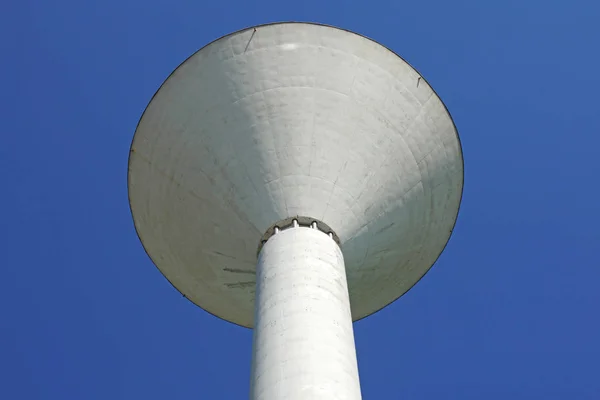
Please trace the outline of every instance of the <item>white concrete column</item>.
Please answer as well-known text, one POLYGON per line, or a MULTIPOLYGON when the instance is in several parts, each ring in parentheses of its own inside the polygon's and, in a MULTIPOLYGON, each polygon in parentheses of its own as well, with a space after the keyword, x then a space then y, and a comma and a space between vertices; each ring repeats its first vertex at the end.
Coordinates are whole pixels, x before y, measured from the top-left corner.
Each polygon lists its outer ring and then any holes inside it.
POLYGON ((339 247, 331 237, 319 230, 306 227, 293 227, 276 232, 264 245, 258 257, 255 313, 253 339, 253 353, 250 400, 361 400, 361 395, 349 299, 343 255, 339 247))

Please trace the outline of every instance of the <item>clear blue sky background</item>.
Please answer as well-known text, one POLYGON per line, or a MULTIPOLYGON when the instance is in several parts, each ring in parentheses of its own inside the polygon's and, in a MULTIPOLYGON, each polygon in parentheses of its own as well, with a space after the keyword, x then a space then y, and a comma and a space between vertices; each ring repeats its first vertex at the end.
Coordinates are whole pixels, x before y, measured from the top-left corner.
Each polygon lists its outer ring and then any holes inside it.
POLYGON ((247 399, 252 332, 214 318, 180 296, 147 258, 136 236, 128 208, 126 180, 128 150, 137 121, 157 87, 182 60, 211 40, 249 25, 282 20, 316 21, 340 26, 374 38, 403 56, 425 76, 450 108, 462 138, 466 169, 464 200, 456 229, 447 249, 429 274, 401 300, 355 325, 364 399, 600 399, 600 260, 599 162, 600 4, 596 1, 521 0, 329 1, 178 1, 170 0, 44 1, 8 0, 0 16, 1 73, 0 108, 1 253, 0 306, 0 399, 247 399))

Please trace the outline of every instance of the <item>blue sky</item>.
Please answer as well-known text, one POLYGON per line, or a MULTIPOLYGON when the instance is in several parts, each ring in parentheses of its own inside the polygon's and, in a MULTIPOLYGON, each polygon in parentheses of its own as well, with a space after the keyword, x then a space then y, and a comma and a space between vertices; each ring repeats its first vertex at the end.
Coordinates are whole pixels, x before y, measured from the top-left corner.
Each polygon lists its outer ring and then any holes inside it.
POLYGON ((479 1, 281 1, 267 0, 218 2, 153 0, 61 1, 8 1, 0 17, 2 139, 0 153, 2 223, 0 232, 3 275, 0 281, 0 399, 247 399, 252 332, 217 319, 183 299, 151 263, 136 236, 127 203, 126 173, 129 146, 140 115, 158 86, 182 60, 211 40, 249 25, 282 20, 314 21, 343 27, 374 38, 400 54, 423 74, 449 107, 461 135, 465 160, 465 190, 458 223, 448 247, 431 272, 401 300, 355 325, 363 399, 600 399, 600 294, 599 169, 600 126, 598 92, 600 88, 600 3, 580 0, 479 1))

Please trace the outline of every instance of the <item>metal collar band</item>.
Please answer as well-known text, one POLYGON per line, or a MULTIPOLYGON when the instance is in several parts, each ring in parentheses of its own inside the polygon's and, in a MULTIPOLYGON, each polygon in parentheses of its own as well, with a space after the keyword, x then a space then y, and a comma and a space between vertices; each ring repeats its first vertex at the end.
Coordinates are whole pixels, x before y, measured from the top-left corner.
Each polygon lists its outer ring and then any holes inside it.
POLYGON ((311 217, 295 216, 280 221, 270 226, 261 238, 257 251, 257 257, 265 243, 269 240, 269 238, 281 231, 298 227, 302 227, 316 229, 330 236, 339 246, 340 242, 339 238, 333 230, 328 225, 323 222, 311 217))

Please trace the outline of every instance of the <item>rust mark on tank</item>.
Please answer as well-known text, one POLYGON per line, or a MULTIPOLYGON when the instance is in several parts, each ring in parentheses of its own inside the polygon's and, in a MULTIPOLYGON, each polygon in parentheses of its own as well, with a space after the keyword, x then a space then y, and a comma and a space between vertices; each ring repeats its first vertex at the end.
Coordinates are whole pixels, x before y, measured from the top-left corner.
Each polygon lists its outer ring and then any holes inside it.
POLYGON ((256 275, 256 271, 247 269, 226 268, 225 268, 223 268, 223 272, 224 271, 233 273, 246 274, 256 275))
POLYGON ((218 251, 212 251, 212 253, 217 255, 233 259, 236 259, 236 257, 226 254, 222 253, 218 251))
POLYGON ((247 51, 250 44, 253 38, 256 33, 257 29, 255 28, 254 28, 250 38, 244 50, 244 53, 246 53, 246 51, 247 51))
POLYGON ((394 226, 395 223, 393 222, 389 224, 378 230, 376 233, 380 233, 385 231, 389 229, 393 226, 394 226))
POLYGON ((238 289, 242 289, 255 286, 256 284, 256 282, 252 281, 248 281, 246 282, 226 283, 225 286, 229 287, 227 288, 238 289))

